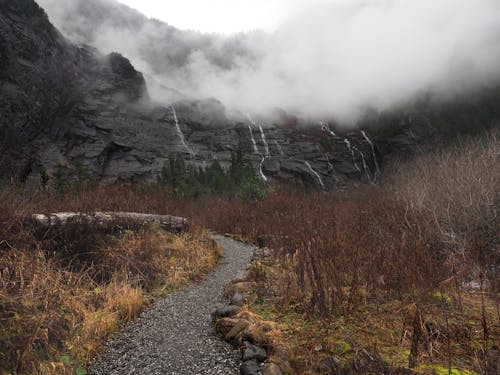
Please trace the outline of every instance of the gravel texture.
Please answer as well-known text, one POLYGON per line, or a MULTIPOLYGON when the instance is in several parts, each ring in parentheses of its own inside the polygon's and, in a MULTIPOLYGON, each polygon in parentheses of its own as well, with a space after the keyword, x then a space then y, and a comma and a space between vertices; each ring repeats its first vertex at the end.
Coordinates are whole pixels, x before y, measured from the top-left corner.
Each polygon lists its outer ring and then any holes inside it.
POLYGON ((188 286, 175 293, 160 300, 124 329, 112 340, 108 343, 101 358, 94 363, 89 370, 90 374, 108 375, 115 374, 131 374, 208 375, 215 374, 234 375, 239 374, 239 367, 241 362, 239 353, 216 336, 212 326, 210 314, 218 307, 223 306, 222 295, 225 287, 234 279, 240 276, 249 264, 253 253, 253 247, 222 236, 214 237, 223 250, 223 258, 217 270, 205 278, 199 283, 188 286))

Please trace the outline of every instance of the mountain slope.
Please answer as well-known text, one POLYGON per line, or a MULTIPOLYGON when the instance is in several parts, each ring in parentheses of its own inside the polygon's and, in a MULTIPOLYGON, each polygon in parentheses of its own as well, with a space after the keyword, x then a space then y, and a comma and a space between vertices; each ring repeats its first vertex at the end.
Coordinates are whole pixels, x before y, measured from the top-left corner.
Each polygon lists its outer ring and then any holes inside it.
MULTIPOLYGON (((53 179, 76 168, 88 170, 97 180, 108 182, 120 180, 156 181, 172 153, 180 153, 188 163, 196 167, 204 167, 216 159, 224 167, 230 165, 232 153, 239 150, 251 161, 261 178, 270 181, 286 181, 328 190, 340 188, 353 181, 374 182, 379 178, 387 161, 393 158, 407 157, 437 147, 457 123, 470 124, 498 125, 500 116, 497 104, 498 89, 494 87, 468 96, 464 93, 460 99, 441 103, 435 100, 419 101, 382 113, 370 112, 357 123, 364 132, 353 126, 343 128, 330 123, 299 119, 276 109, 262 117, 226 112, 224 105, 215 99, 179 101, 166 107, 150 100, 144 78, 126 58, 116 53, 105 55, 89 45, 77 45, 69 41, 53 27, 44 11, 32 0, 0 1, 0 175, 3 180, 12 177, 38 185, 46 176, 53 179)), ((117 13, 114 23, 134 23, 117 13)), ((97 0, 105 4, 111 1, 97 0)))
POLYGON ((301 127, 301 122, 279 111, 273 122, 264 124, 264 120, 237 115, 228 120, 224 106, 214 99, 199 101, 182 101, 170 107, 162 107, 149 100, 142 74, 136 71, 127 59, 118 54, 103 55, 89 46, 77 46, 67 41, 50 23, 44 11, 31 0, 21 0, 15 3, 2 0, 0 18, 2 69, 0 80, 0 118, 2 170, 3 178, 17 176, 20 180, 38 183, 43 175, 53 176, 75 164, 84 165, 97 179, 105 181, 128 180, 156 180, 171 153, 180 153, 192 164, 202 166, 214 159, 218 159, 223 166, 229 164, 232 152, 239 150, 252 161, 263 178, 291 179, 327 189, 341 186, 348 179, 372 179, 374 172, 371 147, 358 131, 349 135, 350 143, 357 151, 346 146, 343 138, 335 137, 331 140, 336 147, 321 145, 321 138, 330 135, 318 125, 313 130, 301 127))
POLYGON ((117 51, 127 56, 148 76, 150 85, 155 84, 155 97, 165 98, 176 97, 162 86, 171 86, 179 89, 194 80, 189 65, 198 59, 205 61, 212 69, 224 71, 233 68, 237 65, 251 66, 260 58, 254 48, 250 48, 248 44, 261 37, 258 32, 228 36, 208 34, 190 30, 180 30, 164 22, 146 17, 140 13, 114 0, 50 0, 39 0, 39 4, 46 9, 52 22, 67 36, 76 42, 90 44, 104 51, 117 51))

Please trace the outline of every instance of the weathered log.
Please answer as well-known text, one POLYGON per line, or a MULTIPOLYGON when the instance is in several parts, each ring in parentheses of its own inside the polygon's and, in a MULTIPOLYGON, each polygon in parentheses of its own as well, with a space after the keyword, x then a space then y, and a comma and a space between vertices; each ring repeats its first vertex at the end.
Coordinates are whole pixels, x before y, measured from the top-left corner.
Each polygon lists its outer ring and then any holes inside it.
POLYGON ((64 225, 69 222, 75 222, 82 221, 99 224, 104 224, 110 222, 121 222, 132 223, 141 225, 153 223, 157 224, 167 231, 174 232, 183 232, 189 230, 189 223, 187 219, 168 215, 163 215, 147 214, 124 212, 96 212, 91 214, 75 212, 60 212, 47 215, 45 214, 36 214, 32 216, 34 220, 43 225, 49 226, 56 225, 64 225))

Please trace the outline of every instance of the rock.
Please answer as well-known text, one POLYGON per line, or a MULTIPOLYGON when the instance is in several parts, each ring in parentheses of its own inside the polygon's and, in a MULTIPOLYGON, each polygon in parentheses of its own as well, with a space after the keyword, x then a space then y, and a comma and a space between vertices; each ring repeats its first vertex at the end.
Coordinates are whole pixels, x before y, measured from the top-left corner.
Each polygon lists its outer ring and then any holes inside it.
POLYGON ((328 375, 343 375, 345 374, 344 367, 342 362, 336 358, 332 357, 331 357, 324 359, 320 362, 318 366, 318 370, 321 374, 328 375))
MULTIPOLYGON (((257 170, 262 158, 254 152, 246 118, 228 112, 222 103, 215 99, 191 100, 170 88, 163 88, 179 99, 175 104, 180 129, 185 139, 185 145, 181 142, 171 108, 160 105, 149 98, 144 77, 127 58, 116 53, 106 55, 85 44, 77 45, 64 38, 34 0, 0 1, 0 139, 4 140, 0 158, 3 167, 0 173, 0 180, 16 176, 22 181, 38 182, 45 173, 53 178, 60 166, 70 169, 77 162, 81 162, 94 178, 101 182, 131 181, 146 182, 157 181, 170 153, 179 153, 188 164, 198 168, 216 159, 225 167, 231 163, 231 152, 239 149, 257 170)), ((440 104, 428 104, 425 110, 417 110, 414 104, 391 113, 375 114, 368 120, 384 131, 373 134, 374 150, 357 128, 334 135, 318 125, 288 114, 262 116, 255 120, 265 125, 271 156, 263 162, 263 173, 272 181, 295 182, 320 190, 337 190, 347 186, 350 181, 373 181, 387 161, 437 148, 443 138, 435 128, 437 119, 453 124, 464 115, 472 122, 480 117, 483 123, 498 123, 498 113, 483 114, 490 102, 496 102, 496 86, 473 100, 440 104)), ((129 14, 125 17, 120 13, 101 21, 107 23, 116 18, 116 24, 130 26, 129 14)), ((100 27, 80 27, 84 22, 74 26, 74 36, 88 40, 82 33, 84 29, 93 33, 100 27)), ((272 247, 272 238, 261 236, 259 246, 272 247)), ((262 143, 255 128, 254 135, 261 151, 262 143)), ((158 55, 146 52, 144 58, 158 55)), ((89 43, 96 38, 87 35, 89 43)), ((102 14, 114 14, 109 9, 102 14)))
MULTIPOLYGON (((178 101, 174 104, 179 126, 177 127, 172 107, 164 107, 150 99, 143 74, 138 71, 125 56, 115 53, 106 55, 85 44, 77 45, 64 38, 34 0, 0 1, 0 138, 4 141, 0 156, 3 168, 0 172, 0 179, 16 177, 33 185, 40 184, 43 176, 49 176, 48 184, 53 184, 56 175, 69 179, 75 175, 76 165, 100 182, 132 181, 145 182, 157 181, 170 154, 179 153, 191 166, 200 167, 216 158, 225 167, 231 163, 231 152, 240 149, 245 157, 257 168, 262 158, 254 153, 247 120, 233 113, 229 118, 225 106, 215 99, 190 100, 177 93, 178 101), (178 128, 183 133, 185 144, 179 136, 178 128)), ((336 187, 336 173, 329 171, 325 152, 318 145, 322 139, 330 137, 317 128, 316 134, 306 127, 297 127, 300 121, 306 126, 306 121, 295 118, 291 127, 287 115, 277 120, 259 118, 259 122, 265 123, 271 154, 264 162, 263 171, 271 180, 284 180, 309 181, 312 186, 318 186, 317 178, 304 166, 306 161, 321 175, 327 189, 336 187)), ((329 153, 332 160, 340 159, 353 169, 353 158, 340 139, 329 153)), ((352 144, 365 154, 368 160, 371 156, 370 148, 357 131, 348 134, 352 144)), ((352 178, 359 180, 362 175, 353 173, 352 178)), ((356 154, 356 159, 360 164, 360 156, 356 154)), ((114 17, 105 17, 107 22, 114 17)))
POLYGON ((245 299, 244 295, 243 295, 239 293, 235 293, 231 299, 231 305, 240 306, 242 306, 244 303, 245 299))
POLYGON ((230 331, 226 334, 224 338, 227 342, 232 342, 230 343, 237 344, 238 342, 238 335, 249 326, 249 322, 243 319, 239 319, 238 321, 230 331))
POLYGON ((231 317, 239 313, 241 309, 241 307, 232 305, 228 306, 221 307, 215 310, 212 314, 212 320, 218 319, 220 318, 231 317))
POLYGON ((353 368, 359 373, 380 373, 382 374, 388 372, 388 366, 384 360, 378 355, 370 352, 365 349, 360 349, 362 350, 356 351, 353 361, 353 368))
POLYGON ((291 365, 289 361, 289 357, 286 348, 285 348, 281 346, 273 346, 272 350, 272 354, 273 362, 274 363, 279 366, 282 372, 282 373, 287 374, 293 373, 291 365))
POLYGON ((283 374, 290 374, 294 372, 290 363, 287 359, 281 358, 273 358, 273 363, 274 363, 279 366, 280 369, 283 374))
POLYGON ((258 362, 254 360, 250 360, 243 363, 240 368, 240 375, 260 375, 261 373, 261 367, 258 363, 258 362))
POLYGON ((218 319, 215 325, 215 329, 217 333, 224 337, 225 336, 231 331, 234 326, 238 323, 239 319, 225 318, 220 318, 222 319, 218 319))
POLYGON ((283 375, 283 373, 280 368, 279 366, 274 363, 267 363, 263 366, 262 371, 262 375, 283 375))
POLYGON ((250 342, 258 346, 262 345, 265 346, 269 343, 269 338, 261 325, 255 323, 250 325, 242 332, 242 339, 250 342))
POLYGON ((245 348, 243 352, 243 361, 247 361, 255 359, 256 360, 260 362, 264 362, 267 358, 267 354, 266 350, 257 346, 253 345, 248 342, 244 342, 245 348))
POLYGON ((224 296, 227 298, 234 296, 234 294, 238 293, 242 294, 247 293, 256 288, 257 284, 254 282, 240 282, 232 285, 224 292, 224 296))

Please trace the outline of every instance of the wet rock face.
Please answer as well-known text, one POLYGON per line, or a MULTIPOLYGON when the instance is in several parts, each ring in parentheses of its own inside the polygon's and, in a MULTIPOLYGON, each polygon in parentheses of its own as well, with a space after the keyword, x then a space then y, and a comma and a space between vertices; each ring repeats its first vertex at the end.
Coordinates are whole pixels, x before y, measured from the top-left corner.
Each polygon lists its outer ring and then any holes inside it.
POLYGON ((140 99, 147 92, 146 85, 143 75, 137 71, 134 68, 128 59, 117 53, 111 53, 108 57, 109 64, 111 69, 114 87, 119 89, 124 93, 127 100, 132 101, 140 99))
POLYGON ((0 78, 0 128, 3 133, 9 132, 16 135, 16 139, 5 140, 1 153, 10 157, 12 165, 8 172, 16 171, 21 179, 37 182, 44 171, 51 175, 60 165, 70 166, 73 162, 83 163, 95 177, 106 182, 121 180, 151 181, 157 179, 170 154, 181 153, 188 163, 203 167, 216 158, 223 166, 229 165, 232 152, 241 150, 246 158, 252 161, 262 177, 271 181, 290 180, 313 187, 331 189, 341 186, 348 179, 367 179, 368 174, 356 169, 355 165, 362 165, 361 152, 365 155, 368 169, 373 167, 368 144, 357 134, 348 135, 359 151, 353 156, 345 146, 343 139, 327 139, 330 135, 317 129, 297 127, 297 120, 292 124, 286 115, 274 116, 274 121, 254 120, 242 115, 238 118, 228 118, 225 107, 215 99, 179 102, 174 104, 176 117, 172 107, 151 102, 148 98, 144 78, 125 57, 115 53, 105 56, 89 46, 76 46, 66 41, 49 22, 44 12, 30 0, 23 0, 15 6, 2 2, 3 11, 0 15, 0 63, 2 67, 0 78))
POLYGON ((39 183, 42 173, 53 174, 59 165, 68 166, 78 163, 85 165, 95 178, 107 182, 123 180, 152 181, 157 179, 170 154, 181 153, 187 162, 202 167, 216 159, 224 166, 229 166, 232 152, 239 150, 253 163, 260 176, 272 182, 286 181, 319 189, 329 190, 340 188, 349 180, 375 181, 374 153, 358 130, 337 137, 324 130, 320 124, 305 124, 277 109, 271 117, 252 119, 244 115, 227 115, 225 107, 215 99, 177 102, 173 107, 152 102, 148 97, 144 78, 124 56, 114 53, 104 57, 93 47, 72 45, 51 25, 42 9, 32 0, 13 1, 0 0, 0 135, 4 135, 0 141, 0 160, 9 160, 9 168, 3 168, 0 177, 7 177, 14 172, 22 180, 39 183), (346 146, 346 138, 352 148, 346 146))

